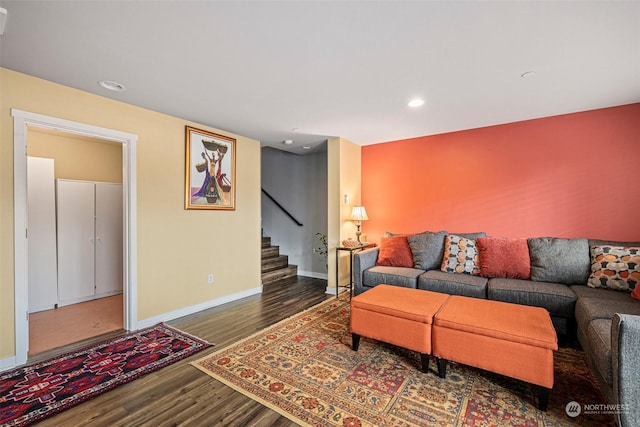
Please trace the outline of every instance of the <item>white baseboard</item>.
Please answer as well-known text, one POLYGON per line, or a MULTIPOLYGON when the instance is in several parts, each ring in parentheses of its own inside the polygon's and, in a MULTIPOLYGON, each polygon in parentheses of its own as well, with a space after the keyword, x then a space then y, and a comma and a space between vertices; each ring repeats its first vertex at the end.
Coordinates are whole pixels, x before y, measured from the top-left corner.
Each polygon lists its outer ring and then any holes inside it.
POLYGON ((189 315, 211 308, 251 296, 262 293, 262 286, 250 289, 213 300, 171 312, 138 321, 137 326, 140 329, 153 326, 158 323, 171 321, 177 318, 189 315))
POLYGON ((328 274, 326 273, 321 273, 305 271, 298 271, 298 275, 306 277, 316 278, 319 279, 328 280, 328 274))
POLYGON ((6 371, 16 367, 16 358, 15 356, 11 356, 6 358, 0 359, 0 372, 6 371))
MULTIPOLYGON (((262 286, 260 286, 255 288, 233 294, 203 303, 181 309, 150 318, 142 320, 137 323, 137 327, 140 329, 153 326, 158 323, 165 322, 181 317, 192 314, 230 302, 258 294, 262 293, 262 286)), ((16 367, 16 355, 1 359, 0 360, 0 372, 6 371, 16 367)))
MULTIPOLYGON (((336 295, 336 290, 335 286, 328 286, 325 293, 331 295, 336 295)), ((349 290, 348 286, 340 286, 338 289, 338 293, 349 292, 349 290)))

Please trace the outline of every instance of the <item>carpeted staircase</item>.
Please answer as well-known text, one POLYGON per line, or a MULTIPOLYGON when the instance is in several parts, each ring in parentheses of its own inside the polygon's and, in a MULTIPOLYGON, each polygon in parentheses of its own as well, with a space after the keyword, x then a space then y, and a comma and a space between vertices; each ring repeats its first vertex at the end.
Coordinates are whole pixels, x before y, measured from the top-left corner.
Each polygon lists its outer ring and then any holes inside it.
POLYGON ((283 279, 297 276, 297 266, 288 264, 288 255, 281 255, 279 251, 279 246, 273 246, 271 243, 271 237, 265 237, 264 234, 262 238, 261 261, 261 279, 263 285, 279 281, 283 279))

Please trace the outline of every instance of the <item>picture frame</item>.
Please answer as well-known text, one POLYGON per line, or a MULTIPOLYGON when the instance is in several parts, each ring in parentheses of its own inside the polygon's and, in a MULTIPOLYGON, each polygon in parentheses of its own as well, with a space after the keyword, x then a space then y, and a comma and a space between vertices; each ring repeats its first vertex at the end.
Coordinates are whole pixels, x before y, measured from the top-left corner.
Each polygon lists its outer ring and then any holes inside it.
POLYGON ((186 125, 185 130, 185 209, 206 210, 235 210, 236 183, 235 176, 236 152, 236 139, 191 127, 186 125))

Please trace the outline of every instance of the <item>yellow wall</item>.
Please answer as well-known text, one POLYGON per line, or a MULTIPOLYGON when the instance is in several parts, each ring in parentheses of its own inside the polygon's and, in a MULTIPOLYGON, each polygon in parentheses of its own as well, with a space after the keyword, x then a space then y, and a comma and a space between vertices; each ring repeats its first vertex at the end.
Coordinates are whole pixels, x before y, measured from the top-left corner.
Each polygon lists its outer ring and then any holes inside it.
POLYGON ((143 320, 255 288, 260 285, 260 147, 258 141, 66 87, 5 69, 0 68, 0 321, 0 359, 14 354, 13 195, 13 121, 9 110, 13 108, 121 131, 138 135, 137 165, 138 320, 143 320), (237 139, 236 188, 236 211, 184 210, 184 152, 185 124, 237 139), (208 273, 214 273, 215 284, 207 284, 208 273))
POLYGON ((123 170, 122 161, 122 144, 117 142, 105 141, 83 136, 75 135, 58 131, 52 131, 30 127, 28 131, 28 146, 27 152, 29 156, 48 158, 54 159, 54 166, 55 178, 92 181, 121 183, 123 170))
MULTIPOLYGON (((330 138, 328 142, 328 204, 328 244, 329 248, 328 261, 328 273, 329 281, 328 285, 331 289, 335 289, 336 266, 335 259, 335 248, 340 245, 342 240, 349 238, 355 239, 356 226, 354 222, 349 219, 352 207, 361 205, 361 147, 343 138, 330 138), (344 195, 348 195, 350 200, 348 204, 344 200, 344 195)), ((348 284, 349 278, 349 267, 348 256, 347 252, 341 252, 339 279, 340 285, 348 284)))

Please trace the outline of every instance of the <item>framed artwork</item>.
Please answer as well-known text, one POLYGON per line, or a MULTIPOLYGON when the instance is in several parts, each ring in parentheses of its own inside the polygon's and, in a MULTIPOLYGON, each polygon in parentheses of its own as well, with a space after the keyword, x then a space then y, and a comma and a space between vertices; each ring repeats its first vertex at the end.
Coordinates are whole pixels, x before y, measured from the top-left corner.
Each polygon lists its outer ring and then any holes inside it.
POLYGON ((236 139, 186 126, 185 181, 185 209, 231 210, 235 210, 235 185, 236 139))

